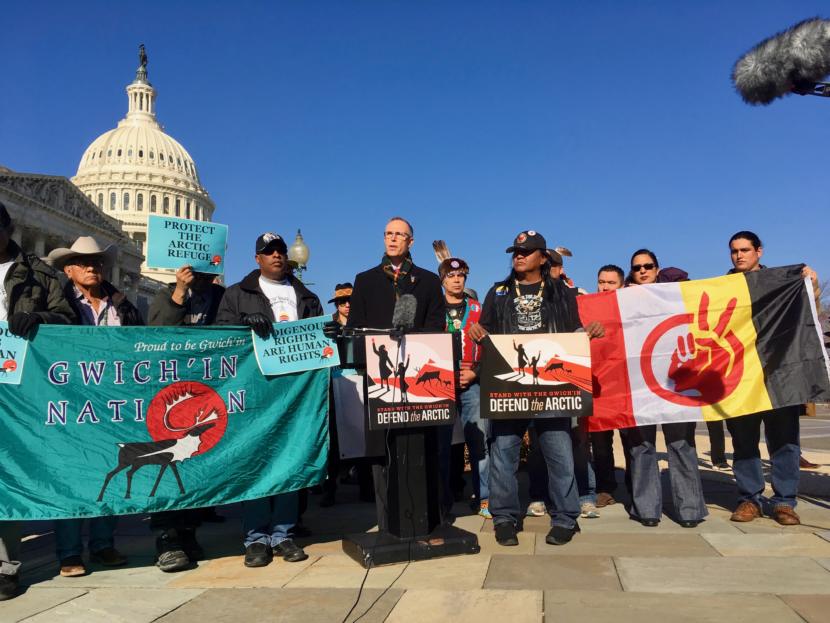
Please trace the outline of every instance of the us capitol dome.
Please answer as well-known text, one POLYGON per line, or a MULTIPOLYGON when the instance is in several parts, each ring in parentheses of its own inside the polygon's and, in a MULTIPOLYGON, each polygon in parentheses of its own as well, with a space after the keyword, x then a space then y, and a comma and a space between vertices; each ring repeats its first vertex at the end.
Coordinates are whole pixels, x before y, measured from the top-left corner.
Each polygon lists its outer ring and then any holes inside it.
MULTIPOLYGON (((193 158, 181 144, 166 133, 156 118, 156 91, 148 80, 146 53, 141 45, 139 53, 140 62, 134 81, 125 89, 128 96, 128 113, 115 128, 104 133, 91 143, 81 158, 76 175, 71 180, 103 213, 122 222, 124 230, 146 257, 147 225, 148 215, 155 214, 210 221, 215 209, 214 203, 201 183, 193 158)), ((143 276, 169 283, 175 281, 174 271, 149 269, 142 263, 141 272, 143 276)))

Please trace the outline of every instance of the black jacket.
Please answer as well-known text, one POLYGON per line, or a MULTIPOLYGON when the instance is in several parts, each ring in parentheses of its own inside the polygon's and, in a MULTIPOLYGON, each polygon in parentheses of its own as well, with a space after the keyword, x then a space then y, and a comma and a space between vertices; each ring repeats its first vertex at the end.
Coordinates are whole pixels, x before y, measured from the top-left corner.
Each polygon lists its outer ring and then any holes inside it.
MULTIPOLYGON (((545 283, 543 303, 548 321, 545 333, 567 333, 574 332, 582 328, 578 313, 575 290, 560 280, 552 280, 548 278, 545 283)), ((484 302, 480 323, 490 334, 511 334, 518 333, 514 303, 515 291, 513 278, 497 283, 489 290, 484 302)))
MULTIPOLYGON (((102 281, 101 287, 105 295, 109 297, 115 307, 117 315, 122 326, 142 326, 145 324, 138 309, 128 300, 125 294, 121 292, 110 283, 106 281, 102 281)), ((72 281, 68 280, 64 286, 63 293, 65 297, 71 306, 77 317, 76 324, 82 324, 82 320, 83 316, 75 292, 75 288, 72 281)))
POLYGON ((15 261, 7 272, 4 283, 7 299, 7 310, 9 319, 15 312, 26 312, 38 315, 43 323, 52 324, 75 324, 77 319, 72 307, 64 295, 59 281, 54 270, 33 254, 25 254, 14 241, 10 239, 7 249, 8 255, 15 261))
MULTIPOLYGON (((257 269, 248 274, 242 281, 227 288, 219 306, 215 322, 218 325, 240 325, 242 321, 242 316, 247 314, 260 313, 272 320, 276 320, 269 302, 259 285, 260 270, 257 269)), ((299 320, 323 315, 323 309, 318 297, 309 290, 297 279, 292 275, 286 277, 295 290, 297 301, 297 312, 299 320)))
MULTIPOLYGON (((379 265, 359 274, 355 278, 348 321, 348 326, 379 328, 383 329, 392 328, 392 321, 396 300, 394 285, 379 265)), ((440 279, 436 274, 413 265, 410 272, 400 284, 401 294, 413 294, 417 301, 417 305, 414 329, 443 332, 445 328, 445 308, 440 279)))
MULTIPOLYGON (((185 318, 191 311, 190 298, 186 300, 184 305, 180 305, 171 299, 176 285, 171 283, 168 287, 158 292, 151 305, 149 311, 148 323, 153 326, 183 326, 185 318)), ((210 288, 211 296, 211 303, 204 325, 211 325, 215 323, 219 306, 226 288, 218 284, 211 284, 210 288)))

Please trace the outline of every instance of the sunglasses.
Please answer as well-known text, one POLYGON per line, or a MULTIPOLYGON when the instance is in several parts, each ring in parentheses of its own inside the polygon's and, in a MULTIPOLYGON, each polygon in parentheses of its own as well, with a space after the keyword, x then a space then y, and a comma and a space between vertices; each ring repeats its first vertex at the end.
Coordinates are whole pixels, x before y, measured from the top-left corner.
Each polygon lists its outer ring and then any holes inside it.
POLYGON ((646 263, 644 264, 635 264, 631 266, 631 272, 638 272, 642 269, 649 271, 655 268, 655 263, 646 263))

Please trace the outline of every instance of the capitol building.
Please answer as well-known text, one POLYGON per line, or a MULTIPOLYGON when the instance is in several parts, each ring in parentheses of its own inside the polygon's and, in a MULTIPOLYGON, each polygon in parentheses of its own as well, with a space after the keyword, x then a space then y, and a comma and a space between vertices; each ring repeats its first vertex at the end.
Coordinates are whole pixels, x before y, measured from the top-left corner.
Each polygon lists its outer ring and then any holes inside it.
POLYGON ((152 298, 164 284, 175 281, 174 271, 150 269, 145 265, 148 215, 153 214, 210 221, 216 206, 201 184, 193 158, 181 144, 166 133, 156 118, 156 91, 148 80, 147 58, 142 45, 140 52, 140 63, 133 82, 126 88, 128 104, 126 117, 113 129, 96 138, 83 153, 75 176, 69 180, 65 177, 16 172, 0 166, 0 199, 7 207, 16 226, 14 237, 24 250, 43 257, 56 247, 68 247, 79 236, 92 235, 103 244, 116 244, 119 249, 118 263, 109 279, 132 299, 145 314, 152 298))

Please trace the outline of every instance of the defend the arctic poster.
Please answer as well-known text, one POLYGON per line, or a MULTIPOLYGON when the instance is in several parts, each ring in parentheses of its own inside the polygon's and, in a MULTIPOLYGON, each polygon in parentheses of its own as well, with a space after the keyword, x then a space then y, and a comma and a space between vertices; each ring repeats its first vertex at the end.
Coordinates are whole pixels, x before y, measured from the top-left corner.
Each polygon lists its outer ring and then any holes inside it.
POLYGON ((366 400, 369 417, 369 429, 404 428, 414 426, 433 426, 453 423, 456 415, 455 396, 456 391, 451 334, 411 334, 403 337, 398 341, 388 336, 370 336, 365 338, 367 364, 366 385, 366 400))
POLYGON ((592 413, 592 384, 589 340, 585 333, 554 334, 506 335, 491 335, 483 341, 484 349, 480 374, 481 396, 481 417, 493 419, 509 419, 586 416, 592 413))

